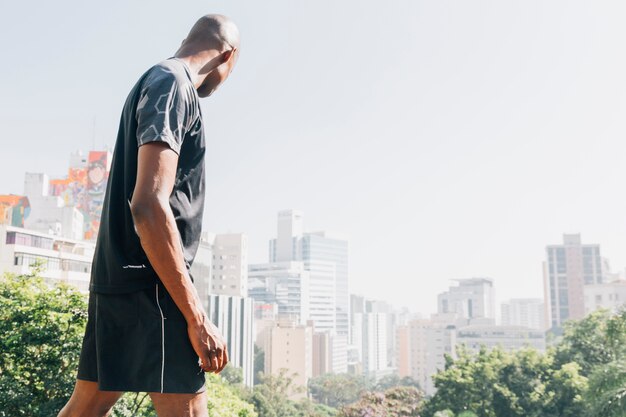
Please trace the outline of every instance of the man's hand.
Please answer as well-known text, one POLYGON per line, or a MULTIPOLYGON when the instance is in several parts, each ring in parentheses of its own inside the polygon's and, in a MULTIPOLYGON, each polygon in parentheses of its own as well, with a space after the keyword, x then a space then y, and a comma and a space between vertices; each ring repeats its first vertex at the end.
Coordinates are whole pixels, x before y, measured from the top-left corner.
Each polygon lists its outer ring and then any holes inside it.
POLYGON ((200 367, 205 372, 212 372, 219 374, 224 368, 228 362, 228 356, 226 343, 219 329, 204 315, 203 323, 196 324, 188 324, 188 333, 191 343, 201 362, 200 367))

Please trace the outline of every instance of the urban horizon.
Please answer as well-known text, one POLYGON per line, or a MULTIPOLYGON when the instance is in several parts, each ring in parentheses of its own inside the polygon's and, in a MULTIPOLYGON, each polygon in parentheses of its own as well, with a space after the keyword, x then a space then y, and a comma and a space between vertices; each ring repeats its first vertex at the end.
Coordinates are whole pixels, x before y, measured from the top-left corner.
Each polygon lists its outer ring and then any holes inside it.
MULTIPOLYGON (((393 299, 382 297, 374 292, 365 293, 354 289, 353 285, 359 282, 354 276, 350 276, 350 293, 374 301, 384 302, 394 307, 397 311, 405 310, 418 317, 427 318, 437 313, 437 306, 430 310, 420 310, 419 306, 400 303, 393 299)), ((476 274, 468 274, 464 276, 445 279, 447 287, 464 280, 475 278, 487 278, 493 281, 495 292, 494 302, 498 307, 512 300, 534 299, 544 301, 545 296, 544 292, 530 295, 523 295, 504 297, 499 296, 498 287, 499 278, 486 275, 476 274)), ((616 270, 610 263, 610 259, 603 256, 604 268, 609 267, 604 273, 622 279, 626 279, 626 268, 616 270)), ((70 163, 70 173, 49 176, 52 189, 59 184, 67 184, 67 181, 72 180, 73 171, 70 163)), ((86 161, 89 153, 98 157, 111 151, 106 149, 85 153, 81 150, 72 152, 69 159, 86 161)), ((205 228, 205 232, 216 234, 225 233, 242 233, 248 236, 250 242, 256 241, 258 246, 262 246, 260 238, 252 236, 244 231, 230 231, 209 230, 205 228)), ((323 228, 310 229, 305 228, 304 232, 313 232, 320 231, 329 232, 347 240, 348 242, 353 243, 348 236, 334 230, 327 230, 323 228)), ((249 264, 255 264, 267 262, 267 258, 260 257, 256 259, 248 254, 249 264)), ((435 300, 442 292, 431 292, 427 294, 431 300, 435 300)), ((496 308, 495 317, 499 324, 501 321, 501 308, 496 308)), ((267 246, 276 235, 265 237, 265 250, 267 253, 267 246)), ((540 276, 536 280, 543 286, 544 277, 540 276)), ((544 250, 557 243, 553 242, 545 245, 544 250)), ((570 233, 563 233, 562 236, 573 235, 570 233)), ((286 208, 275 211, 278 213, 286 208)), ((25 193, 18 193, 17 197, 25 193)), ((87 230, 87 234, 94 232, 87 230)), ((33 173, 47 175, 46 173, 33 173)), ((251 243, 248 247, 254 247, 251 243)), ((85 227, 89 229, 90 225, 85 227)), ((88 235, 84 236, 89 239, 88 235)))

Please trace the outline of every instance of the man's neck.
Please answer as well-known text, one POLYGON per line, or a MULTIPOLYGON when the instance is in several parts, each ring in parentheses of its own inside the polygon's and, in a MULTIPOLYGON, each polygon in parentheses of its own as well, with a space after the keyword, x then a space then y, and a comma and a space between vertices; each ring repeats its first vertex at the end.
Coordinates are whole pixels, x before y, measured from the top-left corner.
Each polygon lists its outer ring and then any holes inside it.
POLYGON ((197 88, 201 85, 207 73, 214 69, 215 65, 214 63, 210 68, 207 67, 215 58, 219 56, 219 52, 214 50, 205 51, 199 52, 193 55, 188 55, 177 52, 174 56, 185 63, 189 69, 194 87, 197 88))

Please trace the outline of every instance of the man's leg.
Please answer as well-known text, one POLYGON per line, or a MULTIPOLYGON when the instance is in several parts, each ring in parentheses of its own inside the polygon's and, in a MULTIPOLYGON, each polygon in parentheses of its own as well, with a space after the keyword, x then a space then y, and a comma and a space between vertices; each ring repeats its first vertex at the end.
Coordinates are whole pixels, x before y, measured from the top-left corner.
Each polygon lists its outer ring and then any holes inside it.
POLYGON ((69 401, 56 417, 105 417, 109 415, 112 408, 123 393, 118 391, 99 391, 97 382, 83 380, 77 379, 74 390, 69 401))
POLYGON ((208 399, 206 391, 200 393, 188 394, 160 393, 149 393, 158 417, 208 417, 208 399))

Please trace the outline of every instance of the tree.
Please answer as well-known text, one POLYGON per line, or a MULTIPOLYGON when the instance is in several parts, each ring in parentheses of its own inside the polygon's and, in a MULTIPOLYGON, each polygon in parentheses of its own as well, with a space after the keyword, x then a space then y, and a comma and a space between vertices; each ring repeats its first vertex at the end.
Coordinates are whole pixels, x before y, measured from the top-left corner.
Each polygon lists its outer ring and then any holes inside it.
POLYGON ((388 389, 384 392, 368 392, 362 395, 361 399, 355 403, 347 406, 342 407, 339 413, 339 417, 367 417, 371 416, 382 417, 419 417, 419 413, 422 407, 422 394, 416 387, 396 387, 388 389))
POLYGON ((0 282, 0 371, 0 416, 6 417, 55 415, 70 397, 74 386, 83 333, 87 318, 85 297, 75 289, 65 284, 59 284, 50 289, 38 275, 38 268, 32 274, 16 276, 7 274, 0 282))
POLYGON ((264 350, 256 346, 256 343, 254 346, 254 356, 253 385, 261 384, 261 377, 264 371, 264 367, 265 355, 264 350))
POLYGON ((483 348, 475 355, 460 347, 457 359, 447 358, 445 368, 434 377, 437 393, 428 401, 424 412, 424 416, 434 416, 437 411, 449 410, 454 413, 471 412, 480 417, 495 417, 499 416, 516 417, 561 417, 582 415, 583 405, 582 396, 586 389, 587 379, 579 373, 580 367, 575 363, 559 364, 555 362, 552 354, 544 355, 532 349, 525 349, 514 352, 505 352, 499 349, 488 350, 483 348))
POLYGON ((316 402, 332 407, 338 407, 352 403, 358 400, 363 393, 373 389, 373 380, 362 375, 353 375, 345 373, 341 374, 326 374, 310 379, 308 385, 309 392, 311 396, 316 402))
POLYGON ((227 380, 223 379, 218 375, 206 373, 209 417, 258 417, 253 405, 241 398, 235 386, 229 384, 227 380))
POLYGON ((585 396, 589 417, 621 417, 626 416, 626 358, 622 358, 607 365, 597 368, 590 377, 589 382, 589 388, 585 396))
POLYGON ((402 378, 397 374, 392 374, 386 375, 376 382, 374 386, 374 391, 384 391, 390 388, 404 386, 411 386, 420 389, 419 382, 408 376, 402 377, 402 378))
POLYGON ((595 367, 605 365, 624 356, 626 352, 626 309, 619 314, 611 316, 610 312, 606 310, 598 310, 578 321, 570 321, 565 324, 565 331, 562 341, 557 347, 555 355, 555 362, 559 365, 575 362, 581 367, 580 372, 584 377, 590 375, 595 367))
MULTIPOLYGON (((0 417, 41 417, 56 416, 71 396, 75 383, 79 357, 87 318, 87 298, 74 287, 60 282, 50 287, 38 276, 39 270, 35 266, 33 273, 19 276, 7 275, 0 280, 0 370, 0 417)), ((252 405, 245 402, 237 392, 238 384, 230 384, 217 375, 207 374, 207 385, 211 417, 258 417, 252 405)), ((123 395, 113 408, 112 417, 157 417, 147 393, 128 392, 123 395)), ((227 374, 236 383, 237 370, 232 370, 227 374)))
POLYGON ((294 382, 294 374, 289 375, 287 369, 281 369, 277 375, 259 374, 260 384, 255 386, 250 398, 248 399, 255 407, 260 417, 292 417, 297 415, 297 408, 294 401, 290 400, 290 397, 304 392, 304 387, 297 386, 294 382))

